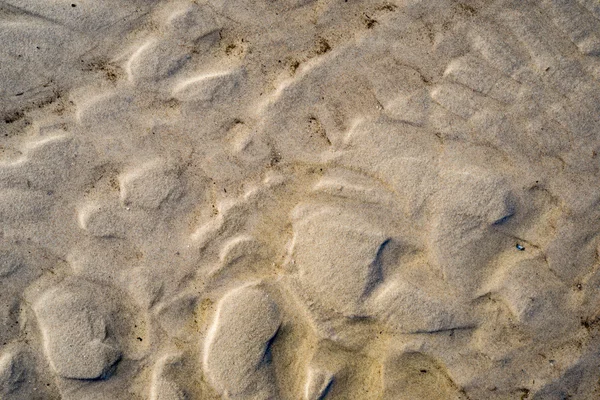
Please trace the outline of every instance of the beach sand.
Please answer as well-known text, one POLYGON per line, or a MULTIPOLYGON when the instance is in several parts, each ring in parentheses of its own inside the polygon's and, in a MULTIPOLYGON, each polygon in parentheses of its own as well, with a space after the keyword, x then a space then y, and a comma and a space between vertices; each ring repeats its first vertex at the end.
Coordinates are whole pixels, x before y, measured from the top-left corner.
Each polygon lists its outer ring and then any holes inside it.
POLYGON ((1 0, 0 7, 0 399, 298 400, 423 400, 600 399, 600 183, 600 4, 595 0, 372 0, 1 0))

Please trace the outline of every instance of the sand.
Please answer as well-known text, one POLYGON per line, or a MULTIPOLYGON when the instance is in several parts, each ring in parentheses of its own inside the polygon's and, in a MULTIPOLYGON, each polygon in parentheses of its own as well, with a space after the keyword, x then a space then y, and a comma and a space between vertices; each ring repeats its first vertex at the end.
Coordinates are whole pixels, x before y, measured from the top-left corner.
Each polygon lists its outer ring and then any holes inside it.
POLYGON ((600 3, 595 0, 373 0, 4 0, 0 1, 0 399, 298 400, 421 400, 600 399, 600 184, 600 3))

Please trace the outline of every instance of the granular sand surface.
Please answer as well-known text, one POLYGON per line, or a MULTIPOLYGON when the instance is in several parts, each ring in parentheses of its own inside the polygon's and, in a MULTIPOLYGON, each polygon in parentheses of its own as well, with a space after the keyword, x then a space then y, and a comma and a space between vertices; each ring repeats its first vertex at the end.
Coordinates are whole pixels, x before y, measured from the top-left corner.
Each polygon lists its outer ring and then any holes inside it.
POLYGON ((1 0, 0 17, 0 399, 304 400, 551 400, 600 398, 600 179, 600 3, 596 0, 196 0, 1 0))

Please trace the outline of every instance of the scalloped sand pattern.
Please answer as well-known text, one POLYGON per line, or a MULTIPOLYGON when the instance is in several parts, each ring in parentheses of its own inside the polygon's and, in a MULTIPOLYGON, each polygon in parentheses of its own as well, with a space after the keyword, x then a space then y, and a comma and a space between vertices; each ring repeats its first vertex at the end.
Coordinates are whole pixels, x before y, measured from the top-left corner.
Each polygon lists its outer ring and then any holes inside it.
POLYGON ((600 398, 600 2, 596 0, 0 0, 0 399, 299 400, 551 400, 600 398))

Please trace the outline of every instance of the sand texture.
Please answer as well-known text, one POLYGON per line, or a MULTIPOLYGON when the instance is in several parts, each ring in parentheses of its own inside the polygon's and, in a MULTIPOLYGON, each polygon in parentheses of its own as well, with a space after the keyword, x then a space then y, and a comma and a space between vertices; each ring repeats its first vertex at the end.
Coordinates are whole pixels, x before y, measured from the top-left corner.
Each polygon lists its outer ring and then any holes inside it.
POLYGON ((600 1, 589 0, 0 0, 0 400, 137 400, 531 400, 600 399, 600 1))

